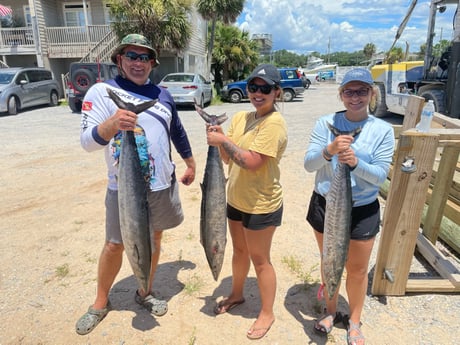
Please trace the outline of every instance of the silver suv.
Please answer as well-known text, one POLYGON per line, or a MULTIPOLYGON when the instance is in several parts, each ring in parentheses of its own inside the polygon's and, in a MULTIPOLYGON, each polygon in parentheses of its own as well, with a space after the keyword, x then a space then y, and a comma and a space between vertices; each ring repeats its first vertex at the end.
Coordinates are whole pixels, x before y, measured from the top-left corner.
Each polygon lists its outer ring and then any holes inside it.
POLYGON ((14 68, 0 68, 0 112, 7 112, 11 115, 15 115, 22 109, 29 107, 46 104, 53 106, 57 106, 59 102, 59 84, 54 78, 51 71, 41 68, 27 68, 18 67, 14 68))

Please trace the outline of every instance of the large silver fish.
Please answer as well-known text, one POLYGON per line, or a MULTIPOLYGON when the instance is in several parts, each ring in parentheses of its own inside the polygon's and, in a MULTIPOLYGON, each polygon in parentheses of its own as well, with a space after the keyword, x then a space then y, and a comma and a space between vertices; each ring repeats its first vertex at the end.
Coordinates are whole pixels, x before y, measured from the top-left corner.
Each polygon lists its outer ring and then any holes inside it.
MULTIPOLYGON (((200 242, 204 248, 206 257, 214 278, 217 281, 219 275, 223 264, 226 242, 227 223, 226 210, 226 181, 219 151, 217 147, 209 146, 203 181, 201 184, 202 194, 200 228, 200 242)), ((217 116, 208 114, 195 104, 196 112, 208 123, 212 125, 221 125, 228 117, 224 114, 217 116)))
MULTIPOLYGON (((332 298, 340 284, 346 261, 350 240, 351 214, 353 205, 350 172, 349 166, 339 162, 335 168, 329 191, 326 196, 326 203, 325 218, 323 240, 322 267, 322 271, 327 291, 329 297, 332 298)), ((328 127, 335 136, 344 135, 350 135, 355 136, 361 131, 361 127, 349 132, 343 132, 328 123, 328 127)))
MULTIPOLYGON (((139 285, 144 291, 148 291, 152 253, 151 238, 149 227, 148 205, 147 196, 148 185, 142 173, 135 137, 133 131, 122 131, 122 138, 118 169, 118 194, 119 212, 121 232, 124 248, 128 259, 139 285)), ((149 101, 136 105, 124 102, 108 87, 107 91, 110 97, 119 108, 130 110, 138 114, 154 105, 156 100, 149 101)))

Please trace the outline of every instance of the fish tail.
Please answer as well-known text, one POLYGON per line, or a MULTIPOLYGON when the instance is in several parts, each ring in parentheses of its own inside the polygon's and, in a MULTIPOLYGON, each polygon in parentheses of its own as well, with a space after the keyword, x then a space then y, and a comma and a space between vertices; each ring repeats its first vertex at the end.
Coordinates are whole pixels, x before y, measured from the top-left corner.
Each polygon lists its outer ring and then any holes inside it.
POLYGON ((344 135, 350 135, 354 137, 361 132, 362 128, 360 127, 358 127, 354 129, 351 131, 344 131, 340 130, 328 122, 328 124, 327 122, 328 127, 335 136, 344 135))

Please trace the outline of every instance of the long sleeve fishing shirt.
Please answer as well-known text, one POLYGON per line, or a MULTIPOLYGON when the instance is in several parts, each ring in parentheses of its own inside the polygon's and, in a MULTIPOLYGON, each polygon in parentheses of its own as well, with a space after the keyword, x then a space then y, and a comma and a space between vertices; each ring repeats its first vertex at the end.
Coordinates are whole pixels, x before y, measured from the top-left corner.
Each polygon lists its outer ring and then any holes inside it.
POLYGON ((117 111, 117 107, 107 93, 107 87, 111 88, 124 102, 137 104, 154 99, 158 99, 156 104, 138 115, 137 123, 138 127, 135 131, 137 145, 142 166, 145 170, 152 191, 162 190, 170 187, 175 166, 171 159, 171 140, 180 156, 184 159, 192 157, 192 151, 187 135, 178 115, 174 101, 169 91, 155 85, 149 81, 144 85, 139 86, 119 76, 114 80, 95 84, 90 88, 85 96, 82 107, 82 115, 80 140, 83 148, 88 151, 93 151, 104 148, 108 174, 108 189, 117 190, 117 166, 121 142, 121 132, 108 142, 98 135, 97 126, 105 121, 117 111))
POLYGON ((335 139, 327 125, 328 122, 341 131, 350 131, 361 126, 361 131, 355 138, 351 146, 358 160, 358 164, 351 172, 353 206, 360 206, 369 204, 377 198, 380 186, 384 183, 388 174, 394 151, 395 142, 393 129, 388 123, 371 115, 365 120, 358 122, 353 122, 346 119, 344 111, 321 117, 316 123, 310 137, 309 145, 304 160, 304 167, 309 172, 317 172, 315 178, 315 191, 321 195, 326 196, 338 161, 337 154, 329 161, 323 158, 322 152, 325 147, 335 139))

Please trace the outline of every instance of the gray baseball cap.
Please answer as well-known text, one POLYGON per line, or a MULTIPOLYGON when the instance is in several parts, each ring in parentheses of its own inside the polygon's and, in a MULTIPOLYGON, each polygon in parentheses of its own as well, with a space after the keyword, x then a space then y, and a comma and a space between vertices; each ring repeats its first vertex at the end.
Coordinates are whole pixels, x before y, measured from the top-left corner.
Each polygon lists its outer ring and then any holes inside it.
POLYGON ((354 81, 359 82, 361 82, 369 85, 373 85, 373 81, 371 73, 367 69, 363 68, 355 68, 353 69, 348 71, 344 76, 342 81, 340 85, 340 87, 342 87, 349 83, 354 81))

